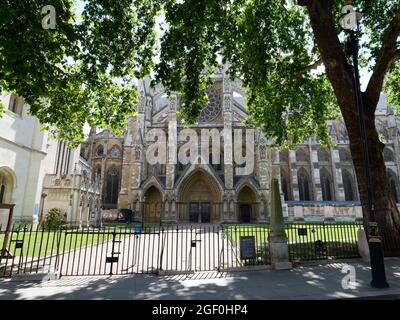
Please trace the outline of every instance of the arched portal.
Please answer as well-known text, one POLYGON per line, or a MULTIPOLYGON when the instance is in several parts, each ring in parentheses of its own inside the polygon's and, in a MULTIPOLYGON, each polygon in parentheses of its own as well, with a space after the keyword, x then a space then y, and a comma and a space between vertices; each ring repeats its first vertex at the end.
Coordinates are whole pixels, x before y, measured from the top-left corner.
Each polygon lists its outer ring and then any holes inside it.
POLYGON ((300 168, 298 172, 298 180, 299 196, 299 200, 302 201, 309 201, 311 200, 310 193, 310 180, 307 172, 304 168, 300 168))
POLYGON ((145 193, 144 212, 144 217, 146 222, 158 222, 160 221, 161 213, 161 209, 162 197, 161 193, 155 186, 151 186, 145 193))
POLYGON ((14 185, 15 185, 14 177, 13 172, 7 168, 2 167, 4 168, 0 168, 0 203, 5 203, 7 204, 12 203, 14 185))
POLYGON ((179 199, 183 206, 182 210, 187 211, 180 214, 181 218, 193 223, 201 222, 206 223, 210 222, 213 220, 218 220, 220 210, 219 206, 220 198, 220 190, 216 182, 209 174, 202 170, 198 170, 188 176, 181 186, 179 193, 179 199))
POLYGON ((238 219, 240 223, 250 223, 255 212, 256 207, 255 206, 256 200, 256 196, 254 192, 250 187, 246 186, 244 186, 240 191, 238 195, 238 219))
POLYGON ((106 180, 105 197, 104 195, 105 201, 105 206, 108 208, 116 208, 117 206, 120 183, 119 172, 116 167, 111 167, 107 172, 106 180))

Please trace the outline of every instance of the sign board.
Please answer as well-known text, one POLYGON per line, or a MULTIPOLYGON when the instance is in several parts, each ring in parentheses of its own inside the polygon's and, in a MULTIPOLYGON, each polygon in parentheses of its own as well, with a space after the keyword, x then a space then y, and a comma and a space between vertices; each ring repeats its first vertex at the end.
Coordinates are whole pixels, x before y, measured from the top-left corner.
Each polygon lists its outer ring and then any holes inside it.
POLYGON ((18 249, 22 249, 23 247, 23 241, 18 241, 20 240, 16 241, 15 248, 18 249))
POLYGON ((106 263, 117 263, 118 261, 118 257, 106 257, 106 263))
POLYGON ((297 229, 298 231, 298 236, 307 236, 307 232, 308 232, 307 228, 299 228, 297 229))
POLYGON ((253 236, 241 236, 240 239, 240 254, 241 260, 248 259, 256 259, 255 241, 255 237, 253 236))

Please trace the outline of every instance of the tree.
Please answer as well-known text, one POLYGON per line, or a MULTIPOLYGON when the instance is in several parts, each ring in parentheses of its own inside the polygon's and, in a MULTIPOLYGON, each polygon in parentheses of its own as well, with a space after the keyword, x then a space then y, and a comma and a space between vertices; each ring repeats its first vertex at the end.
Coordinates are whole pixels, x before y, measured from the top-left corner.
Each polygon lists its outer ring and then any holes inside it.
MULTIPOLYGON (((82 22, 73 21, 72 0, 56 0, 52 3, 58 10, 56 30, 43 30, 39 27, 40 11, 45 4, 44 0, 17 2, 5 0, 0 3, 0 89, 11 90, 23 95, 31 106, 31 112, 44 123, 57 128, 63 137, 76 141, 82 140, 82 126, 85 120, 91 125, 116 129, 123 127, 126 115, 134 112, 137 94, 133 86, 133 78, 140 78, 154 70, 156 82, 161 82, 168 90, 182 93, 183 105, 180 110, 181 118, 190 123, 196 122, 202 104, 208 99, 204 89, 210 85, 213 68, 227 62, 229 76, 240 79, 248 92, 249 125, 259 127, 280 146, 290 147, 317 133, 322 143, 329 143, 327 120, 341 114, 346 125, 362 203, 366 228, 369 223, 366 208, 366 190, 351 63, 345 52, 345 36, 338 23, 344 1, 334 0, 179 0, 87 0, 82 16, 82 22), (161 13, 164 17, 160 53, 156 44, 156 19, 161 13), (159 52, 159 61, 155 66, 153 61, 159 52)), ((390 101, 399 107, 399 66, 400 0, 354 0, 354 5, 362 11, 364 33, 369 35, 363 45, 363 62, 373 73, 363 97, 365 105, 372 180, 375 193, 375 209, 378 223, 384 235, 395 235, 400 244, 400 216, 389 187, 382 152, 384 145, 379 139, 374 120, 377 103, 384 83, 390 95, 390 101)))
MULTIPOLYGON (((209 83, 209 76, 203 72, 206 67, 210 69, 218 64, 218 54, 230 63, 228 71, 232 77, 239 77, 247 90, 251 124, 260 127, 267 136, 275 139, 277 146, 291 146, 316 133, 324 144, 329 142, 326 121, 340 111, 346 125, 362 203, 365 227, 369 227, 366 203, 367 194, 365 181, 351 62, 346 53, 345 44, 346 35, 340 30, 339 21, 344 1, 327 0, 271 1, 266 0, 206 1, 187 0, 183 1, 167 1, 165 5, 165 19, 168 27, 162 39, 160 63, 156 67, 157 77, 169 90, 182 92, 184 105, 181 112, 189 122, 195 122, 202 102, 206 100, 204 89, 209 83), (323 70, 315 70, 320 65, 324 66, 323 70)), ((372 75, 363 96, 365 106, 369 148, 376 217, 384 242, 388 243, 386 235, 394 236, 400 246, 400 215, 390 190, 382 153, 384 145, 380 140, 375 125, 375 111, 385 79, 392 104, 400 107, 399 84, 399 67, 396 63, 399 57, 400 1, 359 0, 352 3, 364 13, 363 28, 368 37, 363 44, 363 65, 372 69, 372 75)))
POLYGON ((23 97, 30 107, 30 113, 39 119, 43 127, 74 146, 83 140, 83 127, 86 121, 90 126, 113 129, 117 133, 121 133, 127 116, 134 114, 137 95, 135 79, 147 73, 152 64, 152 57, 155 35, 152 31, 154 15, 152 1, 140 1, 140 9, 135 0, 110 1, 106 0, 87 0, 80 21, 75 15, 74 0, 55 0, 50 2, 55 10, 55 16, 50 17, 56 21, 55 28, 44 29, 42 22, 51 11, 42 11, 49 2, 44 0, 24 1, 2 0, 0 6, 0 92, 14 92, 23 97))

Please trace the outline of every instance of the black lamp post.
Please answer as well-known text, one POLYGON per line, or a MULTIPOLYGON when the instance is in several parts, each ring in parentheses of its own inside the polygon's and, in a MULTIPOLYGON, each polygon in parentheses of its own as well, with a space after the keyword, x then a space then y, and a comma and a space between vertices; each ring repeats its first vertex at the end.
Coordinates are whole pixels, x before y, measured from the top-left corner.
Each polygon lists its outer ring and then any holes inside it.
POLYGON ((349 33, 350 37, 347 47, 348 53, 352 56, 354 72, 353 76, 359 119, 360 134, 363 156, 364 172, 366 181, 367 193, 368 227, 368 241, 370 253, 370 258, 372 277, 371 286, 378 288, 387 288, 389 286, 386 280, 382 243, 379 234, 375 218, 373 192, 373 187, 371 182, 369 156, 365 123, 365 116, 359 77, 358 57, 359 45, 358 40, 361 32, 359 23, 362 17, 360 13, 355 11, 351 5, 346 5, 343 9, 343 14, 340 20, 341 26, 349 33))

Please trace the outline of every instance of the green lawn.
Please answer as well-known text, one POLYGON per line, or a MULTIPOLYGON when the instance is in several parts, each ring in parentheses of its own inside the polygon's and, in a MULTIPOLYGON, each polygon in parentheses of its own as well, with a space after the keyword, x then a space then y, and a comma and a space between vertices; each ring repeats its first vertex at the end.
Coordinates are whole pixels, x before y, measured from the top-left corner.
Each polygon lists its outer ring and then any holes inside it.
MULTIPOLYGON (((8 247, 10 253, 17 256, 21 255, 31 257, 42 257, 57 254, 57 251, 61 252, 65 250, 65 252, 103 242, 110 241, 113 237, 109 235, 98 234, 98 230, 90 230, 89 232, 81 233, 71 233, 71 231, 64 230, 60 233, 59 231, 52 231, 26 232, 25 235, 22 231, 18 234, 14 232, 12 235, 11 241, 8 247), (16 241, 13 240, 18 240, 23 242, 23 249, 16 248, 16 241)), ((0 234, 0 243, 2 246, 4 239, 4 234, 0 234)))
MULTIPOLYGON (((289 253, 292 260, 315 259, 322 259, 329 256, 334 257, 350 257, 357 256, 357 231, 363 226, 358 224, 340 223, 323 225, 322 223, 304 224, 291 224, 289 223, 285 225, 285 231, 288 238, 289 248, 289 253), (318 239, 324 242, 324 246, 321 250, 317 250, 315 244, 318 239)), ((224 225, 225 233, 235 246, 240 246, 240 236, 254 236, 257 250, 257 256, 265 255, 265 251, 269 250, 268 246, 264 245, 268 242, 268 237, 270 226, 266 224, 264 225, 224 225)))
MULTIPOLYGON (((329 224, 325 225, 321 224, 289 224, 291 223, 285 225, 285 229, 289 244, 290 243, 300 243, 311 242, 313 243, 318 240, 334 242, 332 241, 355 241, 357 238, 357 230, 363 227, 358 224, 329 224), (300 231, 306 232, 306 235, 301 235, 298 229, 304 229, 300 231)), ((238 243, 241 236, 255 236, 256 240, 256 243, 268 242, 267 238, 269 233, 270 225, 264 224, 262 225, 224 225, 225 232, 234 243, 238 243)))

